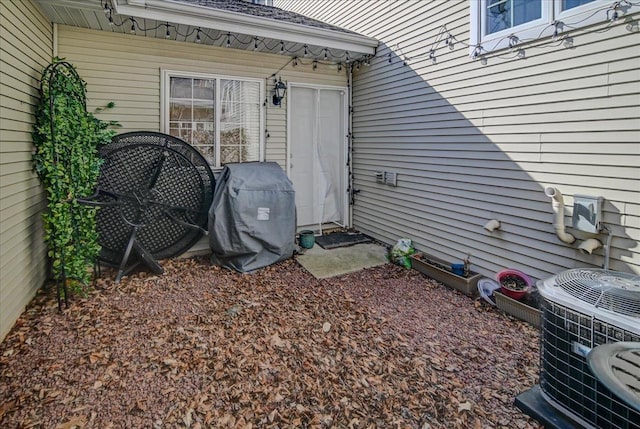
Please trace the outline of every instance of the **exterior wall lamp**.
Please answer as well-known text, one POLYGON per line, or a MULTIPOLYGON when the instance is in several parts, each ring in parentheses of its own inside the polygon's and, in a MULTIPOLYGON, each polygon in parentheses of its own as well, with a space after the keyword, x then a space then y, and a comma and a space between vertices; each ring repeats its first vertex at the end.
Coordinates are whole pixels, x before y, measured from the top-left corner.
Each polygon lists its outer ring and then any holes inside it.
POLYGON ((272 101, 275 106, 281 106, 282 100, 285 96, 287 88, 286 83, 282 81, 279 76, 278 80, 274 80, 274 84, 273 95, 272 101))

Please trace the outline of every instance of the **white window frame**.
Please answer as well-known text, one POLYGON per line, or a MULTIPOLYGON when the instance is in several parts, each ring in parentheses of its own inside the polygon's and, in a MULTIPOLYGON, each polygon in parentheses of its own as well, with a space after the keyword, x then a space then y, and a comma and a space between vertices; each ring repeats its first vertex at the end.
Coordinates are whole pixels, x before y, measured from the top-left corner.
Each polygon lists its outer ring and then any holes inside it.
MULTIPOLYGON (((487 0, 472 0, 470 4, 470 40, 469 55, 473 57, 480 55, 511 48, 510 36, 514 36, 519 41, 530 41, 553 36, 556 27, 554 23, 559 22, 559 34, 575 29, 607 21, 607 9, 614 5, 615 0, 597 0, 565 11, 561 10, 562 0, 542 0, 542 14, 540 19, 509 28, 496 33, 486 34, 486 26, 487 0), (562 26, 562 22, 570 23, 572 28, 562 26), (481 52, 477 50, 478 45, 482 47, 481 52), (595 13, 600 9, 601 13, 595 13)), ((633 5, 624 11, 625 16, 640 10, 640 6, 633 5)), ((621 18, 623 13, 619 11, 621 18)))
POLYGON ((265 98, 265 87, 263 79, 235 76, 189 72, 174 70, 161 69, 160 102, 160 128, 162 132, 168 134, 170 125, 169 116, 170 81, 172 77, 183 78, 208 79, 215 79, 216 83, 215 96, 215 115, 214 119, 215 123, 215 156, 216 164, 211 166, 212 169, 219 170, 223 167, 220 163, 220 147, 221 149, 220 134, 221 97, 220 84, 220 80, 233 80, 250 82, 259 84, 259 97, 257 101, 259 106, 259 162, 264 161, 265 146, 264 125, 264 110, 263 101, 265 98))

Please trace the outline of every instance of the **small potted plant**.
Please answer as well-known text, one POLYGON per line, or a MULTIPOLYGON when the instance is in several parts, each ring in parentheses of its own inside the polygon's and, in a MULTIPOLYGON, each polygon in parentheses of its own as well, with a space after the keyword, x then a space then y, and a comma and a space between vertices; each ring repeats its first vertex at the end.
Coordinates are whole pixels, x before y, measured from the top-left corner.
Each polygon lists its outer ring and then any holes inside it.
POLYGON ((521 300, 526 294, 532 284, 531 278, 524 273, 518 270, 512 269, 506 269, 496 273, 496 281, 500 284, 502 293, 516 300, 521 300))

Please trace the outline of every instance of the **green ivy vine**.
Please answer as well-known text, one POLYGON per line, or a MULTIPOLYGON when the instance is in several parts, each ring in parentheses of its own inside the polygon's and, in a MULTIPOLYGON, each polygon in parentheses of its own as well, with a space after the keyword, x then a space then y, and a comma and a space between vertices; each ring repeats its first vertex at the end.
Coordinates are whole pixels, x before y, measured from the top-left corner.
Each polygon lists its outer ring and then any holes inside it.
MULTIPOLYGON (((86 84, 79 76, 74 66, 59 58, 55 58, 42 72, 40 90, 40 99, 36 107, 36 121, 34 125, 33 140, 35 145, 34 166, 46 192, 47 208, 43 215, 44 231, 54 280, 64 283, 65 289, 68 284, 73 292, 82 292, 91 277, 90 269, 100 252, 96 227, 96 208, 79 204, 76 198, 91 196, 94 192, 99 174, 101 161, 98 155, 98 147, 102 144, 109 142, 115 133, 109 126, 118 124, 98 119, 86 110, 86 84)), ((112 102, 108 107, 114 107, 112 102)))

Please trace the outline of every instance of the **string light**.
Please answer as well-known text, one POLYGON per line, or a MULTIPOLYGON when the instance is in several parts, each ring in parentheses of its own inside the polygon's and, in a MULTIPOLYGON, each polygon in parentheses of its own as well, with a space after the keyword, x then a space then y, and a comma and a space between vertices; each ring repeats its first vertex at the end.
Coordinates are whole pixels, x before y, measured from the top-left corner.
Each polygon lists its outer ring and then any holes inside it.
MULTIPOLYGON (((186 34, 182 34, 177 27, 167 22, 148 27, 144 26, 133 17, 117 20, 110 0, 101 0, 102 7, 110 26, 123 27, 129 24, 130 33, 135 34, 139 31, 148 34, 156 30, 161 29, 165 29, 165 37, 168 39, 173 38, 172 33, 175 32, 176 37, 180 36, 187 40, 195 35, 193 40, 199 44, 210 40, 215 46, 220 39, 227 38, 224 42, 227 48, 233 47, 252 46, 255 52, 260 50, 260 42, 264 47, 265 51, 272 51, 280 45, 279 52, 284 55, 290 54, 292 57, 299 52, 299 48, 288 49, 284 40, 281 40, 270 46, 266 43, 264 39, 257 36, 252 37, 247 40, 228 32, 212 36, 210 35, 200 27, 195 27, 191 29, 186 34)), ((304 55, 318 61, 322 59, 330 64, 338 64, 336 63, 348 64, 354 61, 349 52, 345 51, 332 52, 330 48, 326 47, 319 47, 317 51, 313 50, 307 43, 303 47, 304 55)), ((364 55, 359 59, 355 59, 363 64, 368 64, 368 58, 365 62, 363 59, 369 55, 364 55)))
POLYGON ((555 21, 551 24, 554 25, 554 31, 552 37, 552 38, 554 41, 558 39, 557 38, 559 34, 560 28, 562 24, 560 21, 555 21))
POLYGON ((454 38, 449 32, 448 34, 445 43, 449 48, 450 50, 454 50, 455 46, 454 42, 454 38))
POLYGON ((299 58, 295 57, 294 56, 292 64, 294 67, 298 65, 298 59, 299 58))
POLYGON ((318 66, 318 62, 315 60, 314 59, 312 67, 314 71, 315 70, 316 70, 318 66))
POLYGON ((436 59, 435 51, 432 48, 429 53, 429 59, 430 59, 432 63, 436 63, 437 60, 436 59))
POLYGON ((472 57, 475 61, 480 54, 482 50, 481 46, 479 45, 475 47, 473 53, 472 52, 472 57))
MULTIPOLYGON (((616 1, 607 11, 607 18, 612 22, 616 22, 619 18, 618 9, 621 5, 623 2, 621 1, 616 1), (609 16, 610 14, 611 12, 611 16, 609 16)), ((626 4, 629 2, 624 2, 626 4)))
MULTIPOLYGON (((441 26, 431 48, 426 52, 410 58, 400 52, 398 56, 402 56, 404 66, 411 60, 422 57, 427 57, 433 63, 437 63, 436 48, 442 43, 454 51, 456 42, 472 49, 471 56, 473 60, 480 58, 482 63, 486 64, 486 57, 483 53, 490 53, 496 50, 507 40, 508 46, 512 49, 510 58, 526 58, 524 49, 514 49, 522 43, 539 40, 548 29, 553 26, 553 34, 550 39, 558 43, 554 45, 530 46, 534 48, 540 48, 553 47, 562 45, 567 48, 573 47, 573 38, 566 36, 558 39, 565 26, 569 28, 575 28, 582 23, 605 11, 607 21, 612 22, 618 21, 621 15, 626 14, 626 9, 640 4, 625 0, 618 0, 609 6, 601 8, 573 23, 568 23, 556 20, 541 30, 539 36, 526 39, 520 39, 515 35, 506 36, 496 41, 492 48, 486 47, 480 44, 473 46, 459 40, 447 30, 446 25, 441 26)), ((300 48, 287 49, 284 39, 274 43, 271 47, 262 39, 255 37, 243 40, 229 32, 213 37, 202 31, 200 27, 193 29, 186 34, 181 34, 178 29, 167 22, 148 28, 142 27, 132 16, 118 22, 114 21, 114 11, 109 0, 101 0, 104 12, 111 26, 121 27, 127 24, 127 20, 131 23, 130 31, 133 35, 138 30, 145 33, 166 26, 166 38, 171 38, 171 26, 177 35, 187 39, 195 33, 195 43, 202 43, 205 38, 211 41, 215 42, 226 36, 226 46, 231 47, 233 38, 235 46, 250 46, 252 41, 254 51, 259 50, 259 42, 263 43, 265 51, 272 51, 280 44, 279 54, 296 54, 300 48)), ((303 45, 305 57, 311 56, 314 60, 314 71, 320 58, 328 62, 330 57, 338 67, 338 71, 342 70, 342 64, 355 64, 355 69, 359 69, 360 64, 370 65, 370 59, 376 56, 364 55, 359 58, 352 59, 348 51, 334 53, 327 47, 321 48, 316 52, 306 44, 303 45)), ((387 56, 388 63, 393 64, 393 54, 391 51, 387 56)), ((298 65, 298 60, 295 56, 295 61, 289 62, 298 65)), ((636 28, 627 23, 627 29, 636 28)), ((506 58, 499 55, 495 57, 506 58)), ((603 30, 609 30, 609 26, 603 30)))

